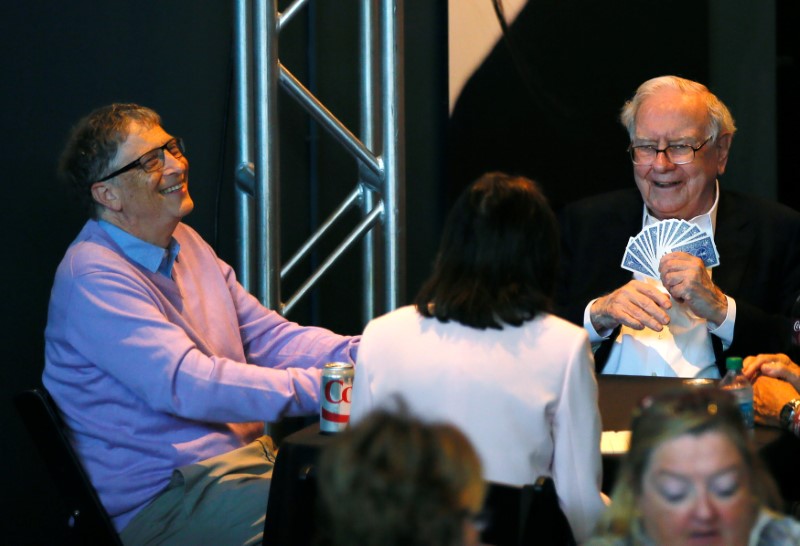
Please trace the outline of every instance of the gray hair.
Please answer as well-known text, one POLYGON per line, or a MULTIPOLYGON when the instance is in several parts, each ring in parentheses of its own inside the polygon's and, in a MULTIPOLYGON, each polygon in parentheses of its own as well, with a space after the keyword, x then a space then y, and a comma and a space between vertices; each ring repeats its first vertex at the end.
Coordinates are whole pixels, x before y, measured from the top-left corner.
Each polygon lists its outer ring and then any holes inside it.
POLYGON ((654 78, 646 81, 639 86, 634 96, 624 104, 621 111, 620 120, 627 130, 631 141, 635 136, 636 117, 643 101, 647 98, 664 89, 672 89, 680 91, 686 94, 699 94, 705 102, 710 122, 706 132, 715 142, 720 135, 728 133, 733 134, 736 130, 734 120, 729 110, 722 101, 703 84, 676 76, 668 75, 654 78))

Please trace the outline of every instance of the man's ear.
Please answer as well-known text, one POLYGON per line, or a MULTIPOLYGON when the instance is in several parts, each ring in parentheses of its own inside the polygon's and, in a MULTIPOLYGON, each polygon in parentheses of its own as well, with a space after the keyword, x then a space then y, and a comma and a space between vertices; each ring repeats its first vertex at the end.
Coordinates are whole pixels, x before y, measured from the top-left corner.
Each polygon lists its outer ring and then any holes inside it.
POLYGON ((90 189, 94 200, 104 207, 113 211, 118 212, 122 209, 122 203, 120 197, 120 189, 116 184, 109 182, 95 182, 90 189))
POLYGON ((718 149, 718 157, 717 174, 720 175, 724 174, 728 158, 733 136, 733 133, 724 133, 718 137, 717 141, 715 144, 718 149))

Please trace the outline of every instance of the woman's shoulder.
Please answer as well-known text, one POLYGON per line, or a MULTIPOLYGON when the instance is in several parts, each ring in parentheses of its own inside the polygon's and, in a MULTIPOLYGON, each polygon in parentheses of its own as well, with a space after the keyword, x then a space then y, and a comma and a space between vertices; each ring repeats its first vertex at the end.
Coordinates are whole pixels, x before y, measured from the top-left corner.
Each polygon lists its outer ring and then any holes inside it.
POLYGON ((407 305, 399 308, 377 317, 370 320, 365 329, 365 334, 369 331, 374 332, 396 328, 402 324, 413 324, 423 319, 422 315, 419 314, 414 305, 407 305))
POLYGON ((541 327, 560 334, 581 339, 585 338, 588 339, 588 334, 584 328, 551 313, 543 313, 534 319, 534 323, 538 323, 542 325, 541 327))

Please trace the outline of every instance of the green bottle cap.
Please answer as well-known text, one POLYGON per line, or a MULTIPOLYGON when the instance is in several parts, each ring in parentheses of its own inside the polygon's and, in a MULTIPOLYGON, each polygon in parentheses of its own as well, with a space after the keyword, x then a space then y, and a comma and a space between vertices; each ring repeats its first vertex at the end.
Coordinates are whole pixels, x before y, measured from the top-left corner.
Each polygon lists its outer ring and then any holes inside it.
POLYGON ((730 371, 731 370, 735 370, 737 371, 743 369, 743 361, 741 357, 730 356, 726 358, 726 369, 730 371))

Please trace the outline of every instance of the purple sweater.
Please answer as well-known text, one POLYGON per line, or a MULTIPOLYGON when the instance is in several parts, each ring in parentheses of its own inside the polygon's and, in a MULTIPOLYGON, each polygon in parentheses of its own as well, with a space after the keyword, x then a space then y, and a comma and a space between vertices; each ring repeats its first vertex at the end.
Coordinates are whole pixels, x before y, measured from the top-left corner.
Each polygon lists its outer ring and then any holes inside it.
POLYGON ((236 281, 235 274, 191 228, 180 223, 173 235, 182 248, 173 269, 173 280, 130 261, 96 221, 89 221, 69 248, 57 270, 49 304, 43 382, 59 406, 71 433, 71 440, 118 531, 168 484, 174 469, 238 448, 263 433, 263 421, 274 421, 285 416, 317 413, 320 367, 327 361, 355 361, 359 338, 339 336, 321 328, 299 326, 265 308, 236 281))

